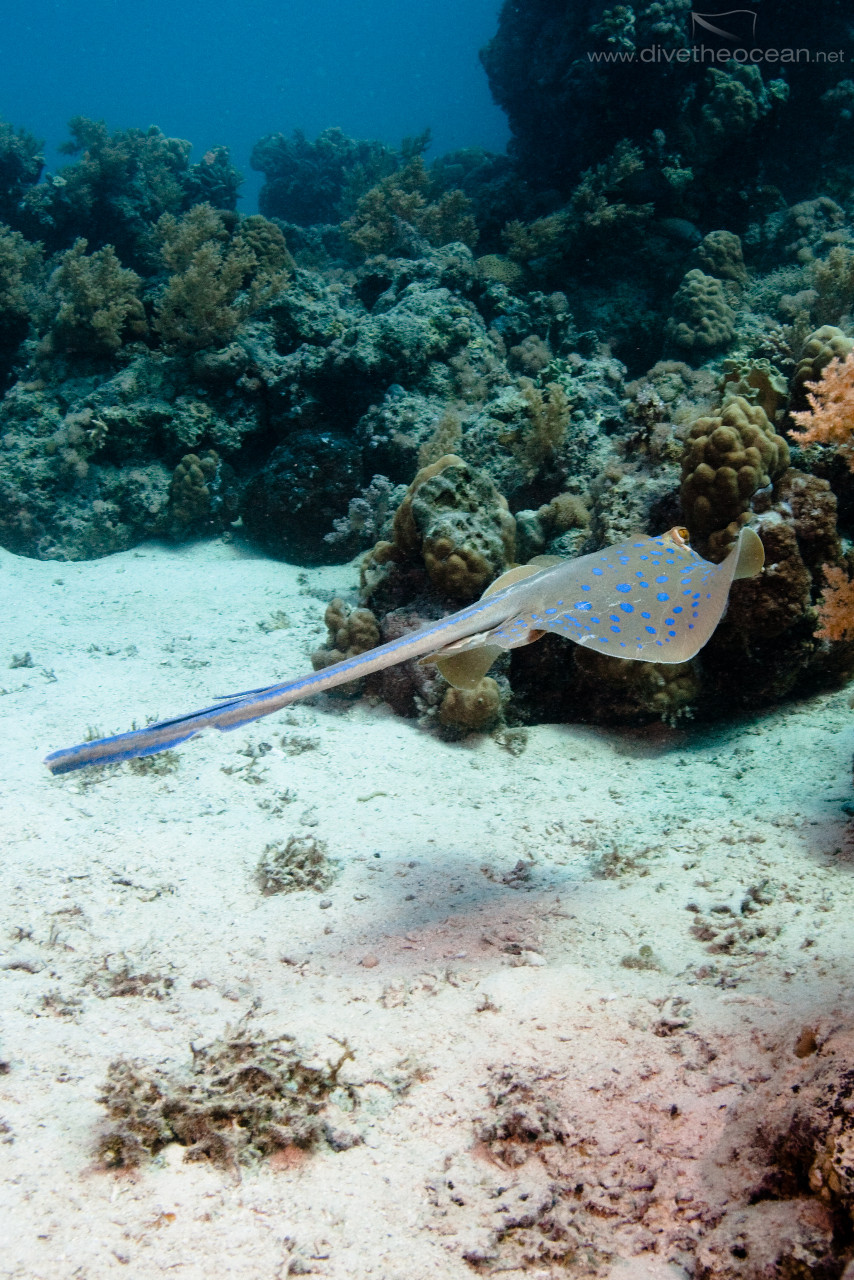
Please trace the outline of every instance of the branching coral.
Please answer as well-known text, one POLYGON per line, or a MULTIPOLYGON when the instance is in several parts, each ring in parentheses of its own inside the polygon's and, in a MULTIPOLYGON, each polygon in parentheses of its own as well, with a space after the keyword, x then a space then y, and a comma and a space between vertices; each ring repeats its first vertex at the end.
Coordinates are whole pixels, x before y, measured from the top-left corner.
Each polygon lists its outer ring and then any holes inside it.
POLYGON ((826 585, 817 608, 820 626, 815 634, 819 638, 835 641, 847 641, 854 640, 854 582, 840 566, 825 565, 823 569, 826 585))
POLYGON ((354 208, 359 198, 379 181, 395 172, 399 164, 399 156, 385 144, 376 141, 358 140, 347 137, 340 128, 327 128, 311 143, 301 130, 295 130, 289 138, 280 133, 263 137, 252 149, 250 164, 253 169, 263 171, 266 178, 259 197, 259 206, 263 214, 303 225, 336 223, 354 208))
POLYGON ((41 245, 28 243, 17 231, 16 233, 0 222, 0 335, 13 327, 17 329, 21 321, 25 322, 35 302, 35 285, 42 259, 41 245))
POLYGON ((826 365, 819 381, 806 383, 810 409, 793 412, 791 416, 800 429, 791 432, 794 439, 803 444, 815 442, 835 445, 838 454, 845 459, 850 469, 854 470, 854 370, 854 351, 843 361, 836 357, 826 365))
POLYGON ((288 1035, 264 1039, 250 1035, 245 1022, 209 1047, 192 1048, 192 1071, 170 1071, 121 1058, 111 1063, 99 1102, 107 1108, 110 1123, 98 1142, 99 1157, 107 1167, 133 1167, 174 1141, 186 1148, 186 1161, 206 1160, 231 1169, 290 1146, 313 1148, 324 1139, 339 1150, 360 1140, 333 1129, 324 1113, 337 1096, 356 1101, 355 1090, 339 1082, 339 1072, 353 1054, 345 1044, 336 1061, 323 1067, 305 1062, 288 1035))
POLYGON ((17 130, 4 121, 0 121, 0 219, 14 220, 19 210, 20 202, 28 189, 38 181, 44 163, 43 144, 24 129, 17 130))
POLYGON ((239 221, 235 216, 217 212, 210 204, 199 204, 179 219, 164 213, 157 225, 163 263, 171 275, 157 303, 155 328, 168 348, 196 350, 224 345, 248 316, 271 300, 285 286, 290 258, 282 234, 275 225, 257 215, 239 221))
POLYGON ((116 352, 126 338, 142 338, 147 330, 144 310, 139 295, 141 280, 134 271, 122 267, 114 249, 110 244, 88 256, 86 239, 79 239, 60 259, 48 282, 44 315, 48 349, 98 356, 107 356, 116 352))
POLYGON ((410 257, 415 247, 413 242, 421 239, 437 247, 457 240, 473 248, 479 235, 471 211, 471 201, 457 188, 438 194, 420 156, 416 156, 400 171, 384 179, 360 199, 352 216, 342 225, 352 244, 367 255, 384 254, 410 257))
POLYGON ((518 380, 519 390, 526 403, 526 410, 530 425, 520 445, 520 451, 529 474, 533 476, 545 465, 552 460, 563 442, 570 419, 570 406, 562 386, 556 382, 551 382, 541 389, 529 378, 523 377, 518 380))

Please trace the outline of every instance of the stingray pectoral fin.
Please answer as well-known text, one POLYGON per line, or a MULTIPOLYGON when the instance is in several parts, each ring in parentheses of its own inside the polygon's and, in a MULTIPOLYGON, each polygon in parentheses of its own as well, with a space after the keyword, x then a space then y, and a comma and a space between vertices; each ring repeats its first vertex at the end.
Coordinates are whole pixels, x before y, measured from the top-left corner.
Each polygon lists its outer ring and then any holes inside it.
POLYGON ((736 565, 732 580, 737 580, 755 577, 760 573, 764 565, 765 556, 764 547, 760 538, 753 529, 746 527, 741 530, 735 550, 736 554, 736 565))
POLYGON ((534 557, 523 567, 526 568, 534 567, 537 571, 547 568, 552 568, 565 562, 566 557, 562 557, 553 555, 539 555, 534 557))
POLYGON ((495 661, 505 650, 500 646, 487 644, 471 650, 447 655, 435 654, 429 660, 435 663, 443 677, 455 688, 466 690, 474 689, 492 666, 495 661))
MULTIPOLYGON (((481 595, 481 599, 491 596, 525 579, 543 571, 548 566, 544 563, 531 562, 530 564, 518 565, 504 573, 487 586, 481 595)), ((547 560, 554 563, 559 563, 561 558, 545 557, 539 557, 543 561, 547 560)))

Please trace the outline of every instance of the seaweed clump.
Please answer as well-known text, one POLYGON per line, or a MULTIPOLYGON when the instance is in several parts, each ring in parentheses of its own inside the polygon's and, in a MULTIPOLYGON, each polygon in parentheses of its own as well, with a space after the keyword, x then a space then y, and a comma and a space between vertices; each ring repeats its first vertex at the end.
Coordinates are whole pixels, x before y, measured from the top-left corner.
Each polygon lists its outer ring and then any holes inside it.
POLYGON ((337 1061, 320 1066, 306 1064, 291 1036, 284 1035, 265 1040, 253 1038, 243 1025, 204 1049, 191 1046, 192 1064, 189 1071, 168 1071, 124 1058, 111 1062, 100 1101, 108 1110, 110 1124, 96 1144, 100 1160, 110 1168, 136 1167, 174 1141, 185 1147, 185 1161, 208 1160, 221 1167, 236 1168, 289 1147, 313 1149, 325 1140, 338 1150, 359 1140, 332 1128, 323 1115, 329 1104, 339 1100, 351 1108, 358 1101, 354 1088, 338 1081, 342 1067, 354 1054, 344 1042, 337 1061))

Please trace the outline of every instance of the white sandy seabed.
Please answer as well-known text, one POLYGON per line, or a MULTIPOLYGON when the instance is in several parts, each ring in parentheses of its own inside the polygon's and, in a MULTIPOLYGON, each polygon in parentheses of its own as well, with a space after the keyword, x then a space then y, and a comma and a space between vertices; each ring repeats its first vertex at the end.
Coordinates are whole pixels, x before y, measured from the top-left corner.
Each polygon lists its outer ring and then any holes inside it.
POLYGON ((731 1274, 707 1242, 738 1206, 729 1131, 776 1072, 805 1070, 792 1048, 806 1029, 817 1040, 845 1021, 851 983, 852 862, 840 803, 850 795, 851 717, 841 691, 713 729, 614 731, 567 725, 533 727, 520 755, 486 734, 452 744, 366 700, 319 699, 230 734, 209 733, 183 745, 171 773, 134 773, 127 765, 52 779, 40 761, 47 751, 79 741, 90 727, 110 734, 308 669, 308 653, 324 641, 323 601, 354 589, 354 567, 300 571, 223 542, 174 549, 153 545, 90 564, 39 563, 0 552, 0 704, 3 714, 0 1092, 0 1275, 23 1280, 150 1276, 268 1278, 310 1273, 342 1280, 598 1275, 656 1280, 731 1274), (233 1168, 186 1160, 178 1142, 133 1170, 106 1169, 96 1154, 109 1119, 101 1099, 109 1066, 119 1058, 178 1075, 192 1067, 192 1048, 226 1038, 238 1027, 261 1041, 289 1033, 311 1063, 336 1059, 344 1039, 354 1053, 343 1072, 360 1104, 340 1117, 354 1145, 279 1150, 271 1159, 233 1168), (329 889, 263 896, 255 873, 265 847, 298 834, 324 841, 338 871, 329 889), (269 631, 258 625, 283 611, 289 624, 269 631))

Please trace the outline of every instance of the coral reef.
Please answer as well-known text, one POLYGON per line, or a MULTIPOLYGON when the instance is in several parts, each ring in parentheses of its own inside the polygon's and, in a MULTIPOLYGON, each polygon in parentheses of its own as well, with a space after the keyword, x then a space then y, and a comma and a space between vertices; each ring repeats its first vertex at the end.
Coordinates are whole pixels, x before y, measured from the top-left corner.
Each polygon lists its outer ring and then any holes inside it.
MULTIPOLYGON (((851 660, 848 541, 854 536, 854 469, 849 464, 854 250, 849 143, 850 84, 829 64, 685 66, 691 12, 682 1, 580 9, 565 0, 537 0, 504 7, 482 61, 514 135, 507 157, 470 147, 428 159, 429 132, 392 146, 327 129, 314 137, 270 133, 253 148, 252 165, 265 174, 260 215, 235 212, 240 177, 222 145, 190 163, 190 144, 154 129, 117 129, 75 116, 60 171, 43 175, 42 145, 23 130, 0 128, 0 544, 19 553, 60 560, 107 554, 149 539, 231 535, 308 566, 364 555, 360 600, 329 605, 330 642, 313 656, 319 666, 387 640, 478 596, 504 570, 538 555, 574 556, 685 521, 702 553, 718 559, 747 520, 765 543, 767 569, 757 581, 736 584, 727 617, 697 663, 682 671, 609 665, 551 638, 504 661, 477 694, 450 691, 435 670, 407 665, 363 686, 451 736, 516 716, 621 721, 712 715, 728 698, 749 707, 845 677, 851 660), (653 93, 637 52, 653 45, 669 53, 657 66, 653 93)), ((775 40, 800 43, 800 20, 792 0, 775 9, 775 40)), ((824 20, 843 20, 842 0, 831 0, 824 20)))
MULTIPOLYGON (((33 233, 53 250, 69 247, 76 239, 84 238, 96 249, 112 244, 121 260, 143 271, 152 258, 151 226, 165 212, 177 214, 191 207, 207 186, 206 199, 220 195, 225 208, 233 208, 240 176, 230 165, 226 148, 220 148, 193 167, 189 162, 191 143, 164 136, 158 128, 118 130, 110 134, 104 122, 76 116, 69 123, 70 140, 59 148, 66 154, 80 158, 36 184, 27 185, 16 211, 8 220, 27 234, 33 233), (210 182, 211 170, 216 172, 216 182, 210 182)), ((37 163, 33 156, 29 168, 30 173, 37 163)))
POLYGON ((13 220, 18 213, 22 200, 29 189, 37 183, 44 165, 44 144, 24 129, 16 129, 4 121, 0 121, 0 220, 7 222, 13 220))
POLYGON ((460 189, 438 192, 420 157, 415 156, 406 167, 384 179, 360 198, 351 217, 342 226, 353 245, 367 256, 381 254, 406 257, 419 257, 424 244, 437 247, 458 241, 472 248, 478 239, 478 231, 470 209, 471 202, 460 189))
POLYGON ((339 222, 350 212, 358 199, 380 180, 395 172, 400 162, 399 155, 381 142, 348 139, 339 128, 328 128, 311 143, 299 129, 288 138, 281 133, 268 135, 254 145, 250 159, 251 168, 264 172, 265 178, 259 200, 261 212, 266 216, 306 226, 339 222))

